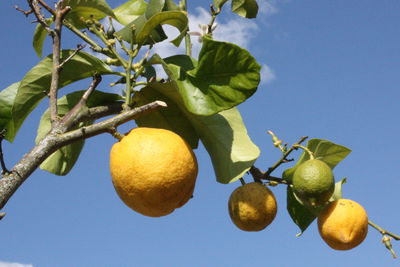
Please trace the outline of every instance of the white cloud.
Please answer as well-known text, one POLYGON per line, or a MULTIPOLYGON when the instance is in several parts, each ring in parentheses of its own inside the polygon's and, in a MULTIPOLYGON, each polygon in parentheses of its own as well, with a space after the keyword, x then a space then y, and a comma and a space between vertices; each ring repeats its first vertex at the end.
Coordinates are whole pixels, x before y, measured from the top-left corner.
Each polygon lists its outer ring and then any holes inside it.
POLYGON ((267 84, 271 82, 276 79, 276 76, 274 72, 270 67, 265 64, 262 64, 262 67, 260 75, 261 75, 261 84, 267 84))
POLYGON ((0 262, 0 267, 33 267, 33 265, 31 264, 26 264, 11 262, 0 262))
POLYGON ((277 4, 278 0, 260 0, 258 1, 259 7, 259 13, 262 15, 270 16, 276 14, 278 11, 277 4))
MULTIPOLYGON (((225 41, 234 43, 246 49, 254 37, 255 39, 258 29, 256 22, 238 17, 231 19, 224 23, 219 23, 217 20, 217 27, 214 32, 214 36, 215 40, 225 41)), ((198 7, 195 14, 189 14, 189 28, 191 32, 200 32, 199 24, 208 24, 210 20, 210 13, 203 8, 198 7)), ((174 47, 169 41, 165 41, 154 46, 154 51, 164 57, 170 56, 179 53, 184 53, 184 46, 183 42, 179 48, 174 47)), ((192 53, 195 58, 197 56, 201 48, 201 44, 196 36, 192 36, 192 53)), ((167 35, 175 37, 178 33, 176 29, 172 27, 163 27, 167 35)))

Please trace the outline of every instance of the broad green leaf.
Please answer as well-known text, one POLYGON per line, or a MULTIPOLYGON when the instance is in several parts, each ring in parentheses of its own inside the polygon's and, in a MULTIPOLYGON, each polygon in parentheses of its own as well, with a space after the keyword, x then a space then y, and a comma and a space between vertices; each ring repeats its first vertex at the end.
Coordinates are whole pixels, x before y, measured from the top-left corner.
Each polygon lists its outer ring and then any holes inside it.
POLYGON ((347 178, 344 178, 335 184, 335 188, 334 192, 329 201, 334 201, 342 198, 342 185, 347 182, 347 178))
POLYGON ((217 181, 221 183, 230 183, 235 181, 242 177, 250 168, 258 157, 260 152, 257 146, 253 143, 248 135, 240 114, 238 110, 234 108, 209 116, 202 116, 196 115, 188 111, 183 104, 180 93, 172 81, 167 83, 154 83, 149 85, 154 89, 176 103, 186 117, 195 129, 202 142, 210 155, 216 176, 217 181))
MULTIPOLYGON (((12 117, 10 122, 13 131, 7 131, 7 140, 12 142, 18 130, 27 116, 47 94, 49 90, 51 80, 52 64, 52 55, 50 55, 41 61, 27 73, 20 83, 17 94, 15 97, 12 109, 12 117)), ((99 59, 85 52, 79 52, 69 60, 64 66, 60 76, 59 87, 61 88, 73 82, 93 76, 95 74, 111 74, 112 70, 104 63, 99 59)), ((67 58, 75 51, 71 50, 63 50, 61 54, 62 61, 67 58)))
POLYGON ((0 131, 4 129, 8 130, 7 131, 6 134, 6 138, 9 142, 10 140, 8 136, 13 134, 14 132, 14 128, 12 123, 10 123, 12 120, 12 109, 15 98, 17 94, 20 83, 19 82, 15 83, 14 83, 8 87, 0 91, 0 131))
MULTIPOLYGON (((57 175, 67 175, 77 161, 84 144, 84 140, 81 141, 77 141, 71 144, 65 146, 59 149, 49 156, 40 166, 40 168, 57 175)), ((58 107, 58 114, 62 116, 69 112, 81 98, 85 91, 79 91, 66 95, 59 99, 57 103, 58 107)), ((122 98, 119 95, 106 93, 99 91, 94 91, 87 102, 88 107, 98 106, 116 102, 122 98)), ((50 131, 51 126, 49 110, 46 110, 42 116, 40 122, 36 139, 36 144, 50 131)), ((92 122, 87 122, 78 126, 88 125, 92 122)))
POLYGON ((121 5, 113 10, 114 13, 117 19, 121 24, 126 25, 133 21, 145 13, 147 7, 147 3, 142 0, 130 0, 121 5))
MULTIPOLYGON (((151 34, 155 29, 161 25, 167 24, 176 27, 181 33, 187 31, 188 20, 187 16, 184 12, 178 11, 167 11, 159 13, 154 15, 150 18, 148 20, 141 29, 137 29, 136 34, 136 41, 138 44, 142 44, 150 42, 152 38, 151 34)), ((175 40, 171 41, 174 43, 175 40)))
POLYGON ((183 99, 184 104, 189 111, 195 114, 202 115, 211 115, 231 108, 241 103, 254 94, 260 81, 260 66, 249 52, 233 44, 224 42, 215 41, 208 38, 204 38, 204 43, 200 52, 198 64, 188 56, 182 55, 175 56, 158 61, 163 64, 163 66, 166 72, 174 82, 183 99))
POLYGON ((72 10, 67 14, 66 19, 72 24, 79 29, 86 28, 86 24, 84 21, 92 18, 97 20, 101 20, 106 16, 110 16, 115 18, 115 15, 110 7, 105 0, 65 0, 61 3, 63 3, 63 7, 70 6, 72 10))
MULTIPOLYGON (((136 38, 136 33, 143 28, 147 21, 148 21, 145 15, 143 14, 128 24, 122 29, 114 34, 127 42, 136 44, 137 43, 136 38)), ((143 43, 146 44, 152 44, 163 41, 163 40, 167 39, 167 37, 163 30, 161 26, 157 26, 150 34, 151 38, 149 38, 148 42, 143 43)))
POLYGON ((228 0, 214 0, 213 3, 214 7, 218 10, 220 10, 222 7, 228 0))
POLYGON ((193 149, 197 148, 199 138, 195 130, 192 126, 190 122, 175 103, 165 96, 160 93, 154 89, 150 87, 145 87, 135 94, 135 98, 134 100, 137 104, 139 106, 158 100, 163 101, 167 103, 167 108, 160 109, 140 117, 136 121, 137 124, 142 127, 147 127, 162 128, 170 130, 175 132, 185 139, 193 149))
POLYGON ((149 19, 153 16, 162 11, 165 4, 165 1, 163 0, 149 0, 147 8, 145 14, 146 18, 149 19))
POLYGON ((256 0, 232 0, 231 10, 237 14, 243 17, 248 18, 254 18, 257 16, 258 10, 258 5, 256 0))
MULTIPOLYGON (((322 160, 327 164, 333 169, 340 162, 352 151, 345 147, 326 140, 318 139, 311 139, 307 144, 307 148, 312 151, 316 159, 322 160)), ((294 167, 291 168, 284 171, 283 178, 289 181, 291 181, 296 168, 302 163, 309 159, 309 154, 303 151, 303 152, 294 167)))
POLYGON ((179 11, 181 10, 179 6, 172 0, 165 0, 165 4, 163 10, 164 11, 179 11))
POLYGON ((301 203, 299 201, 294 194, 293 190, 292 190, 291 186, 287 186, 287 208, 288 212, 292 219, 295 224, 299 227, 301 231, 297 236, 300 236, 314 220, 317 216, 301 203))
MULTIPOLYGON (((47 32, 43 26, 41 25, 43 24, 38 23, 35 29, 33 40, 33 46, 36 53, 39 58, 43 57, 42 56, 42 51, 44 42, 47 36, 47 32)), ((50 24, 54 21, 53 20, 51 17, 50 19, 46 19, 46 21, 49 25, 50 24)))
POLYGON ((238 109, 232 108, 210 116, 196 116, 192 122, 198 133, 202 142, 210 155, 218 183, 230 183, 239 179, 247 172, 257 159, 260 153, 259 149, 251 140, 247 133, 247 130, 243 122, 238 109))

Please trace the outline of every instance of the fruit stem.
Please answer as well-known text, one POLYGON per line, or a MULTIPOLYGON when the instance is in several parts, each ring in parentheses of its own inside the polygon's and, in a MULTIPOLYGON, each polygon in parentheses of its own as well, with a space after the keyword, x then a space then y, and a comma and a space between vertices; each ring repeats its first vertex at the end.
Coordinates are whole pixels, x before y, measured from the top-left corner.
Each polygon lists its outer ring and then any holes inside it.
POLYGON ((391 238, 392 238, 398 241, 399 239, 400 241, 400 236, 392 233, 384 229, 378 225, 369 220, 368 223, 371 226, 380 232, 382 235, 383 236, 381 241, 390 252, 393 258, 397 258, 395 251, 392 249, 391 238))
POLYGON ((400 236, 390 232, 384 229, 378 225, 369 220, 368 223, 371 226, 377 230, 383 235, 387 235, 398 241, 399 239, 400 241, 400 236))
POLYGON ((299 144, 295 144, 292 146, 296 149, 300 148, 303 149, 307 154, 308 152, 308 154, 310 158, 310 160, 314 160, 315 158, 313 152, 311 151, 306 147, 299 144))

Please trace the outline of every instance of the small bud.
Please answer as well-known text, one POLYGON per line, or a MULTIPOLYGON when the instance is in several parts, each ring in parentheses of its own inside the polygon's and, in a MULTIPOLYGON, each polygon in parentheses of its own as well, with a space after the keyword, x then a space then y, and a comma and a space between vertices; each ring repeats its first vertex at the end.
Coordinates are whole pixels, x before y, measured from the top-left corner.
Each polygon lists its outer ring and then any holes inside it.
POLYGON ((391 253, 393 258, 397 258, 397 257, 393 249, 392 248, 391 239, 392 238, 386 235, 384 235, 381 241, 382 241, 382 244, 383 242, 385 246, 391 253))

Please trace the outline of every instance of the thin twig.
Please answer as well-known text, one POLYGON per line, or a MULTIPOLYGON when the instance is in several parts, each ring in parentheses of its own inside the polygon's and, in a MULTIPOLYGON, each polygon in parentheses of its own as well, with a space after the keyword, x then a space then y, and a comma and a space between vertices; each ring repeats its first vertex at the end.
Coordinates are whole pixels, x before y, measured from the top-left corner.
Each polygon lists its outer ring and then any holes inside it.
POLYGON ((50 13, 53 15, 57 14, 56 13, 55 10, 54 10, 48 5, 47 4, 47 3, 42 0, 37 0, 39 4, 43 7, 50 13))
POLYGON ((13 7, 18 11, 22 13, 27 17, 28 17, 28 15, 33 13, 33 10, 31 9, 27 11, 24 10, 20 8, 16 5, 13 7))
POLYGON ((285 180, 281 178, 272 176, 265 176, 265 175, 261 170, 254 166, 252 166, 249 171, 250 173, 256 181, 267 180, 276 182, 280 184, 288 184, 288 181, 285 180))
POLYGON ((102 79, 100 75, 95 75, 91 83, 88 88, 82 96, 81 98, 75 106, 63 117, 61 121, 61 125, 63 125, 63 131, 69 130, 70 127, 73 123, 78 114, 82 109, 84 107, 86 107, 87 101, 102 79))
POLYGON ((27 0, 29 6, 30 6, 32 13, 34 13, 35 17, 37 18, 37 22, 39 22, 43 27, 50 35, 54 35, 54 30, 51 29, 47 23, 45 18, 41 12, 41 10, 37 0, 27 0))
POLYGON ((211 35, 211 37, 214 30, 215 30, 216 26, 215 21, 218 14, 219 16, 219 14, 221 10, 215 10, 213 6, 214 5, 210 5, 210 9, 211 17, 210 23, 207 26, 207 34, 211 35))
POLYGON ((64 65, 69 61, 79 52, 87 46, 79 44, 78 44, 76 49, 72 52, 72 54, 65 59, 60 63, 59 67, 60 69, 63 68, 64 65))
POLYGON ((271 173, 283 163, 290 161, 286 158, 295 150, 299 148, 295 146, 297 146, 304 142, 308 137, 309 136, 303 136, 305 137, 301 137, 299 141, 293 145, 292 146, 290 149, 288 149, 276 163, 266 171, 264 175, 264 179, 268 179, 271 173))
POLYGON ((369 220, 368 223, 371 226, 377 230, 383 235, 387 235, 398 241, 399 239, 400 241, 400 235, 397 235, 388 231, 384 229, 378 225, 369 220))
POLYGON ((5 129, 4 129, 0 131, 0 162, 2 170, 1 174, 4 175, 8 175, 10 173, 6 166, 4 159, 4 155, 2 149, 2 142, 4 139, 6 131, 5 129))

